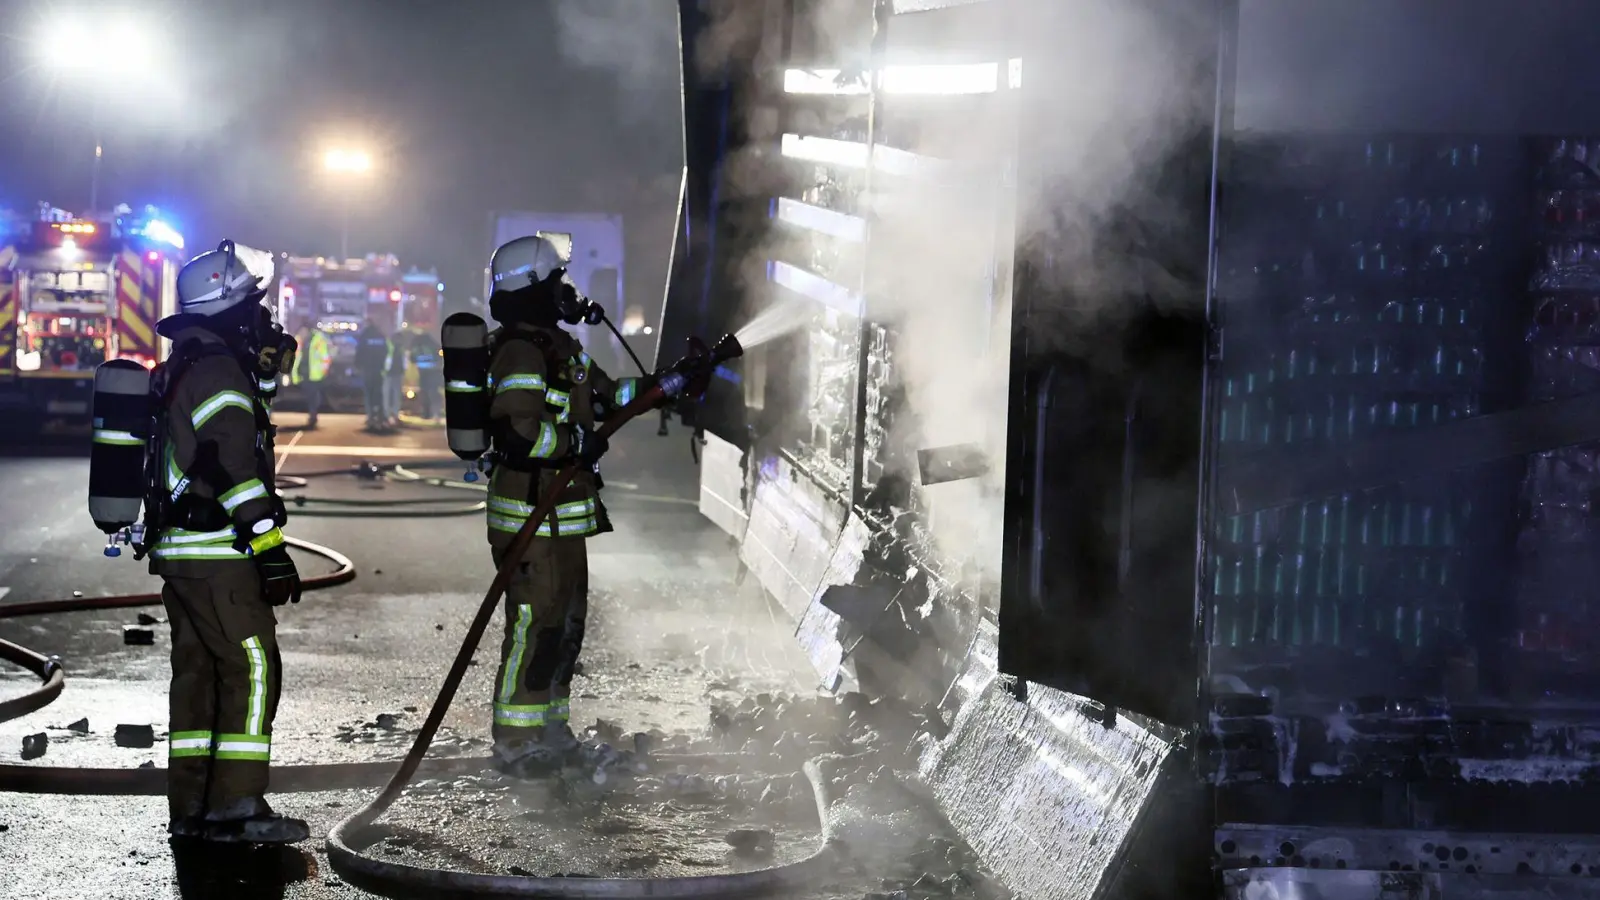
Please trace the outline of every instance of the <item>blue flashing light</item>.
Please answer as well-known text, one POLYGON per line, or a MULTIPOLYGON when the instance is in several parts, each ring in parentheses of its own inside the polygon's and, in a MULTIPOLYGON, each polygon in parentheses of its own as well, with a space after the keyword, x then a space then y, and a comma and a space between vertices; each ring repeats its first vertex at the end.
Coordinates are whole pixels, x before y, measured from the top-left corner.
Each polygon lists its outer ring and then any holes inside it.
POLYGON ((185 239, 176 229, 159 219, 150 219, 141 224, 134 233, 150 241, 170 246, 178 250, 183 250, 185 246, 185 239))

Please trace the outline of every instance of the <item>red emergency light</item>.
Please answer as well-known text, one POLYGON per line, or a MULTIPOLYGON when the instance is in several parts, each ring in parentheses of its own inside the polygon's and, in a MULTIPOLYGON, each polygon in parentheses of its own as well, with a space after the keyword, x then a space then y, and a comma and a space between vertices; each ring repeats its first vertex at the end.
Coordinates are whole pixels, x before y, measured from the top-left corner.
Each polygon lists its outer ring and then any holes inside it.
POLYGON ((402 293, 398 290, 392 290, 389 294, 389 300, 392 302, 399 302, 402 298, 402 293))
POLYGON ((160 254, 155 251, 149 251, 146 255, 146 260, 151 263, 156 263, 160 261, 160 254))

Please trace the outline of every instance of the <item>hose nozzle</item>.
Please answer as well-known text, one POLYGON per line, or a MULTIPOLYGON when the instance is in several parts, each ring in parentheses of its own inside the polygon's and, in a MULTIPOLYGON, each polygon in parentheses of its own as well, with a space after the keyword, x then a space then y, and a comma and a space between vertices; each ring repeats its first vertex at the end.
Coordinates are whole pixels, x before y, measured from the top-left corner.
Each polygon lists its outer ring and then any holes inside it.
POLYGON ((734 334, 728 333, 723 336, 711 350, 711 363, 713 367, 721 363, 731 359, 742 357, 744 351, 742 346, 734 334))

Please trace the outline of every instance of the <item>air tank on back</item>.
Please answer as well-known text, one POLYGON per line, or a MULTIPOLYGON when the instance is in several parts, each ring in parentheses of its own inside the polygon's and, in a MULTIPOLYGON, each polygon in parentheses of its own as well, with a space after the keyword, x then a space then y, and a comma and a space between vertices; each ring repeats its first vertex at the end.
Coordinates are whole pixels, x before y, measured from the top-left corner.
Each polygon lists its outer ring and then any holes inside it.
MULTIPOLYGON (((145 458, 152 425, 151 372, 133 360, 114 359, 97 366, 94 380, 92 441, 90 459, 88 507, 96 526, 109 535, 116 535, 138 522, 145 491, 145 458)), ((114 540, 107 550, 107 555, 116 556, 114 540)))
MULTIPOLYGON (((452 315, 443 322, 441 333, 442 365, 445 382, 445 406, 447 441, 449 448, 461 459, 474 464, 489 450, 488 420, 490 397, 487 384, 489 365, 488 329, 483 319, 472 313, 461 312, 452 315)), ((470 469, 465 476, 468 481, 475 481, 478 474, 470 469)))

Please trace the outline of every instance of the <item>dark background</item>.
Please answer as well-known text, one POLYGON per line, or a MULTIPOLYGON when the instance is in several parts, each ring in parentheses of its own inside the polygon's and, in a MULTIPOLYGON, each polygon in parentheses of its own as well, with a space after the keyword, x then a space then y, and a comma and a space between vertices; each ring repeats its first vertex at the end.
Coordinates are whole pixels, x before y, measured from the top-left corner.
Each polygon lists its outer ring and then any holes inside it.
POLYGON ((630 230, 629 302, 659 303, 682 161, 676 13, 674 0, 150 0, 126 4, 48 0, 0 0, 0 206, 27 211, 40 199, 75 212, 87 205, 96 121, 105 148, 99 205, 156 203, 173 214, 194 253, 228 236, 252 245, 310 255, 338 254, 340 223, 339 185, 321 168, 324 151, 339 144, 371 149, 378 169, 351 194, 350 253, 394 252, 405 265, 438 266, 454 302, 481 292, 492 210, 622 212, 630 230), (124 16, 145 26, 157 64, 138 67, 122 52, 65 73, 46 63, 48 24, 66 17, 106 27, 124 16))

